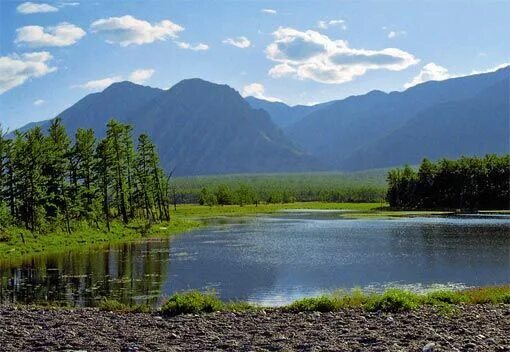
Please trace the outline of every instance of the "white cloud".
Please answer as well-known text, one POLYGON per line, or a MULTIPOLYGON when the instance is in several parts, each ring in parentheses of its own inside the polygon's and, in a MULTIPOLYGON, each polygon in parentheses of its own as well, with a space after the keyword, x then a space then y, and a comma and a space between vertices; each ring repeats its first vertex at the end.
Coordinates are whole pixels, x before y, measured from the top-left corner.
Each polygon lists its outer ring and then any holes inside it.
POLYGON ((74 6, 78 6, 81 4, 78 2, 63 2, 59 4, 59 7, 74 6))
POLYGON ((93 22, 91 28, 94 33, 102 34, 106 38, 106 42, 112 44, 116 43, 124 47, 131 45, 138 45, 152 43, 157 40, 164 41, 170 38, 172 39, 177 38, 179 32, 185 29, 169 20, 164 20, 160 22, 152 24, 146 21, 137 19, 129 15, 119 17, 112 17, 105 19, 100 19, 93 22))
POLYGON ((388 34, 388 38, 391 39, 396 38, 398 36, 402 36, 407 34, 407 32, 405 31, 390 31, 388 34))
POLYGON ((41 77, 49 73, 57 70, 57 68, 49 66, 48 62, 53 58, 49 52, 33 52, 21 55, 3 56, 0 57, 0 94, 22 84, 26 81, 32 78, 41 77))
POLYGON ((239 36, 241 37, 233 38, 227 38, 222 41, 222 43, 234 46, 240 48, 247 48, 251 46, 251 43, 249 39, 243 36, 239 36))
POLYGON ((191 45, 190 43, 184 42, 176 42, 178 46, 182 49, 184 49, 196 51, 204 51, 209 49, 209 47, 208 45, 203 43, 199 43, 195 45, 191 45))
POLYGON ((29 2, 25 2, 17 6, 17 12, 23 14, 45 13, 52 12, 57 12, 58 8, 55 7, 45 3, 38 3, 40 4, 29 2))
POLYGON ((276 15, 277 13, 277 11, 273 9, 267 8, 265 8, 261 10, 261 12, 272 15, 276 15))
POLYGON ((322 20, 318 22, 317 26, 322 29, 326 29, 333 26, 338 26, 343 30, 347 30, 347 26, 344 20, 336 20, 324 21, 322 20))
POLYGON ((347 42, 342 40, 332 40, 327 36, 312 30, 303 32, 292 28, 281 27, 273 33, 274 40, 266 49, 267 58, 278 63, 268 71, 271 77, 278 77, 289 76, 303 80, 308 79, 324 83, 343 83, 365 74, 367 70, 384 69, 394 71, 400 71, 420 61, 411 54, 396 48, 388 48, 381 50, 356 49, 350 48, 347 42))
POLYGON ((122 76, 110 76, 112 77, 101 78, 103 79, 92 80, 87 82, 83 84, 72 86, 75 87, 81 88, 85 89, 95 91, 103 90, 112 84, 118 82, 122 81, 122 76))
POLYGON ((132 72, 129 77, 129 80, 135 83, 140 84, 144 83, 146 81, 151 78, 155 71, 154 69, 139 69, 132 72))
POLYGON ((252 84, 245 85, 243 88, 242 95, 243 97, 252 96, 261 99, 274 102, 280 102, 283 100, 273 97, 269 97, 264 94, 265 90, 264 86, 262 84, 258 83, 250 83, 252 84))
POLYGON ((84 30, 70 23, 64 22, 52 27, 30 26, 21 27, 17 29, 16 43, 26 45, 30 47, 61 47, 73 45, 82 38, 86 34, 84 30))
POLYGON ((449 74, 448 69, 432 62, 427 64, 421 69, 420 73, 416 76, 409 82, 403 85, 405 88, 409 88, 418 84, 431 80, 435 81, 439 81, 447 79, 453 77, 449 74))
POLYGON ((493 67, 483 70, 473 70, 469 73, 453 74, 446 68, 431 62, 426 65, 421 69, 420 73, 416 76, 409 82, 403 85, 406 89, 421 83, 428 81, 439 81, 451 78, 462 77, 471 75, 488 73, 493 72, 506 67, 510 67, 510 62, 505 63, 497 65, 493 67))
POLYGON ((45 103, 45 100, 42 99, 38 99, 34 101, 33 103, 34 104, 32 105, 39 106, 45 103))

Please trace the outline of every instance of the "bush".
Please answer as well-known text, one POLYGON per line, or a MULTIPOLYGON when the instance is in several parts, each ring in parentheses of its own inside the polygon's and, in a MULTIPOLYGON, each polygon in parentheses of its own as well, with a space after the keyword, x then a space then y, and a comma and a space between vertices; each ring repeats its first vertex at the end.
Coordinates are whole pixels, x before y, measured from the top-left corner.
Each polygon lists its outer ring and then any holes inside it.
POLYGON ((465 299, 461 293, 452 291, 440 290, 442 291, 435 291, 430 293, 426 295, 425 299, 425 303, 431 305, 442 304, 440 303, 449 304, 458 304, 464 301, 465 299))
POLYGON ((338 308, 333 297, 324 295, 322 296, 309 298, 305 298, 295 301, 283 309, 292 312, 312 311, 325 312, 335 311, 338 308))
POLYGON ((396 289, 391 289, 380 295, 374 295, 370 296, 368 300, 364 306, 368 311, 377 311, 390 312, 394 313, 412 310, 417 309, 420 305, 420 301, 419 296, 410 292, 396 289))
POLYGON ((171 296, 161 309, 162 314, 172 316, 189 313, 208 313, 223 310, 224 304, 216 295, 214 292, 210 292, 202 293, 196 290, 181 293, 177 293, 171 296))

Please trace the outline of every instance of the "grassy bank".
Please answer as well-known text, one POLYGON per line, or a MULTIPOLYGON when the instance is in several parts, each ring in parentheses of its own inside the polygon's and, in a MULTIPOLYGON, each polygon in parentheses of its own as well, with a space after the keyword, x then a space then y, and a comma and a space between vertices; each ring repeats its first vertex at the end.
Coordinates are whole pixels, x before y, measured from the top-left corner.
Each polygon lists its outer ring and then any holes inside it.
MULTIPOLYGON (((288 312, 333 312, 345 309, 359 309, 374 312, 384 312, 397 313, 415 310, 427 306, 435 307, 441 312, 453 312, 456 307, 463 305, 492 304, 510 304, 510 286, 491 286, 457 291, 443 290, 420 294, 398 289, 390 289, 383 293, 364 293, 360 290, 356 290, 350 293, 339 291, 315 297, 301 299, 282 307, 276 308, 288 312)), ((171 316, 182 314, 196 314, 218 312, 238 312, 262 310, 268 308, 241 301, 231 301, 225 302, 219 299, 214 292, 200 292, 195 290, 172 295, 161 308, 161 314, 171 316)), ((104 301, 99 306, 101 310, 128 312, 144 312, 151 311, 147 306, 128 306, 115 301, 104 301)))
POLYGON ((314 202, 294 202, 296 203, 247 205, 243 206, 233 205, 219 206, 179 205, 176 210, 171 210, 172 222, 156 224, 149 229, 146 229, 145 223, 134 221, 126 226, 119 222, 112 222, 111 231, 107 232, 104 224, 98 228, 83 224, 74 224, 72 235, 61 229, 45 234, 34 234, 25 229, 11 227, 4 229, 0 228, 0 260, 15 260, 27 256, 73 249, 82 249, 87 247, 152 238, 162 238, 181 233, 209 224, 213 220, 222 219, 226 222, 241 218, 274 213, 284 210, 306 209, 311 210, 346 210, 346 212, 337 214, 339 217, 356 219, 369 218, 385 218, 423 215, 440 214, 441 212, 390 211, 385 208, 386 204, 378 203, 336 203, 314 202))
POLYGON ((24 257, 45 253, 57 252, 67 250, 77 250, 89 247, 138 240, 148 238, 160 238, 187 231, 202 226, 199 221, 179 217, 175 217, 171 222, 156 224, 147 230, 142 223, 132 222, 126 226, 119 222, 113 222, 109 232, 104 228, 99 228, 91 227, 85 224, 76 226, 71 234, 60 229, 47 234, 35 234, 25 229, 10 227, 4 230, 0 230, 0 261, 13 260, 20 259, 24 257))

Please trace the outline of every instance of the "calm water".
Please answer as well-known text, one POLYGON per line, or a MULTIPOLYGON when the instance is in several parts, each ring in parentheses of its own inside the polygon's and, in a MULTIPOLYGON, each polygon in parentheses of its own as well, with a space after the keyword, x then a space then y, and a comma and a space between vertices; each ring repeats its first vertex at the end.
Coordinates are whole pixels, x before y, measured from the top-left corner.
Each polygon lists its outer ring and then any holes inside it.
POLYGON ((299 213, 293 212, 274 217, 262 217, 244 224, 210 228, 178 236, 170 240, 128 244, 106 248, 38 257, 21 264, 0 263, 0 300, 4 302, 65 301, 80 306, 92 304, 103 297, 115 298, 121 301, 156 304, 174 292, 193 288, 202 289, 214 288, 223 299, 237 298, 265 304, 282 304, 297 298, 339 288, 350 289, 358 286, 370 290, 381 290, 391 286, 401 286, 416 290, 428 289, 439 285, 457 288, 480 285, 510 283, 510 218, 500 217, 411 218, 392 220, 344 220, 327 213, 299 213))

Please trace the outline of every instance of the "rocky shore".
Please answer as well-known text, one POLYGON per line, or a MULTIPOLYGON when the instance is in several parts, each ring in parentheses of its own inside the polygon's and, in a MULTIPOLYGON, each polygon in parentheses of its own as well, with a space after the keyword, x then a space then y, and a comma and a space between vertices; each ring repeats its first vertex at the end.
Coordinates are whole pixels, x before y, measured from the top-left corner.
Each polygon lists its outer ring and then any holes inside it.
POLYGON ((217 350, 240 351, 467 351, 510 351, 510 305, 475 305, 457 307, 455 312, 440 314, 432 308, 422 308, 413 312, 393 314, 385 313, 370 313, 354 309, 331 313, 285 313, 279 310, 239 313, 215 313, 203 315, 183 315, 171 318, 162 317, 157 314, 104 312, 96 309, 50 309, 4 306, 0 308, 0 351, 206 351, 217 350))

